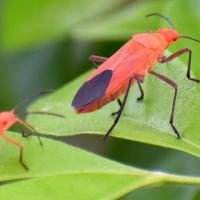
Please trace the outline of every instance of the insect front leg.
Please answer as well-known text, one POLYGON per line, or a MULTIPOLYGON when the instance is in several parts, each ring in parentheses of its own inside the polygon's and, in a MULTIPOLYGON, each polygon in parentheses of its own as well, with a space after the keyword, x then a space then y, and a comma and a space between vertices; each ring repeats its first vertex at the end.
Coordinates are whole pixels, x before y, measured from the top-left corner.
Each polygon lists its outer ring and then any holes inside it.
POLYGON ((23 157, 23 146, 17 141, 7 135, 4 134, 0 136, 8 142, 16 146, 20 149, 20 155, 19 160, 21 164, 24 168, 25 170, 29 170, 29 169, 25 163, 24 164, 23 157))
POLYGON ((127 99, 131 86, 133 78, 130 78, 126 92, 121 106, 119 112, 118 112, 113 124, 112 125, 106 133, 103 139, 104 141, 108 138, 109 134, 110 134, 117 124, 120 118, 125 106, 127 99))
POLYGON ((191 67, 191 62, 192 54, 192 50, 188 48, 183 48, 172 54, 168 57, 163 57, 160 59, 159 60, 160 63, 166 63, 185 53, 188 53, 189 54, 188 63, 187 69, 187 73, 186 75, 188 79, 192 81, 197 82, 198 82, 199 84, 200 80, 195 78, 191 78, 191 73, 190 75, 191 67))
POLYGON ((174 125, 174 115, 176 103, 177 91, 177 84, 173 81, 163 75, 153 71, 150 71, 149 73, 155 76, 166 83, 172 87, 173 87, 174 91, 174 96, 173 100, 171 113, 170 117, 170 121, 169 122, 172 128, 178 139, 182 138, 181 137, 178 131, 174 125))
POLYGON ((26 165, 23 160, 23 148, 20 148, 20 156, 19 160, 22 166, 27 170, 29 170, 29 169, 26 165))
POLYGON ((46 115, 53 116, 61 118, 65 118, 65 116, 61 114, 54 113, 45 111, 33 111, 31 112, 27 112, 26 115, 46 115))
MULTIPOLYGON (((90 60, 94 65, 96 70, 98 67, 96 63, 96 62, 105 63, 103 62, 107 61, 108 58, 106 57, 99 56, 95 55, 91 55, 89 58, 89 62, 90 60)), ((117 101, 120 107, 121 107, 122 103, 120 99, 118 97, 117 101)), ((112 116, 116 115, 118 112, 119 111, 115 112, 114 112, 110 115, 112 116)))

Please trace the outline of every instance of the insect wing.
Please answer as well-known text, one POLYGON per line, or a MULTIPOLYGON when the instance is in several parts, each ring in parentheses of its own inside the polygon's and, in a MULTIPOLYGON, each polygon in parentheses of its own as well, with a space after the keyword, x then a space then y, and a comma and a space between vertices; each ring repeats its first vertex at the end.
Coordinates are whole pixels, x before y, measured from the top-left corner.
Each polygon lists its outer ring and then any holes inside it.
POLYGON ((110 82, 112 75, 112 71, 110 70, 105 70, 93 78, 88 81, 86 81, 78 91, 75 96, 72 102, 72 106, 76 109, 78 109, 84 107, 98 99, 104 95, 107 88, 110 82))

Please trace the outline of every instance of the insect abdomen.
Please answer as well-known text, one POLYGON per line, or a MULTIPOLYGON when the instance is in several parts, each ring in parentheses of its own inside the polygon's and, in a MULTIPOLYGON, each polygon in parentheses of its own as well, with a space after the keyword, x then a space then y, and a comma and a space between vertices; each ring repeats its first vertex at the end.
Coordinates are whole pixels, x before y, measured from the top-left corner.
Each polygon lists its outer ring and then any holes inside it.
MULTIPOLYGON (((82 114, 80 113, 85 113, 94 111, 99 109, 110 102, 115 100, 121 95, 126 92, 129 80, 126 80, 126 82, 122 83, 121 86, 120 86, 117 88, 112 93, 106 94, 100 98, 98 99, 94 102, 90 104, 85 107, 78 109, 76 109, 76 112, 82 114)), ((134 81, 133 81, 132 85, 136 82, 134 81)))

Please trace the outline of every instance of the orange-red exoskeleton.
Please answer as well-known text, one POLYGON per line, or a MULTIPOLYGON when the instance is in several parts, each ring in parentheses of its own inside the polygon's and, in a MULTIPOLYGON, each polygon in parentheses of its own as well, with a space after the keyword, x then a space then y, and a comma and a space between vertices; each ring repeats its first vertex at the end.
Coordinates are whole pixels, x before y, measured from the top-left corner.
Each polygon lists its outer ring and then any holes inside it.
POLYGON ((147 17, 156 15, 159 16, 168 22, 171 28, 159 29, 155 32, 149 32, 136 34, 112 56, 108 58, 97 56, 91 56, 90 59, 96 66, 95 62, 99 62, 103 63, 90 75, 85 83, 80 87, 73 100, 72 105, 75 109, 77 113, 85 113, 94 111, 98 109, 112 101, 117 99, 120 107, 118 111, 111 114, 116 116, 114 122, 105 134, 104 139, 105 140, 119 121, 122 113, 129 93, 130 87, 136 83, 138 84, 141 94, 138 100, 142 100, 144 96, 144 92, 142 88, 141 83, 144 81, 147 74, 153 75, 170 85, 174 90, 174 94, 171 114, 169 122, 174 132, 177 136, 177 139, 181 137, 177 129, 174 124, 174 114, 176 102, 177 90, 177 84, 173 81, 165 76, 154 71, 153 68, 156 62, 163 63, 168 62, 185 53, 189 55, 187 75, 186 75, 188 79, 196 82, 200 82, 200 80, 191 77, 190 74, 192 49, 184 48, 172 54, 168 57, 163 56, 165 51, 171 44, 180 39, 185 38, 198 42, 200 42, 200 40, 179 34, 170 20, 166 17, 158 13, 154 13, 147 15, 147 17), (118 97, 125 93, 123 101, 121 101, 118 97))
MULTIPOLYGON (((20 151, 20 156, 19 160, 23 167, 27 170, 28 170, 28 168, 26 164, 24 163, 23 158, 23 145, 18 141, 7 135, 6 132, 10 127, 17 123, 18 123, 24 126, 29 129, 32 133, 37 133, 37 130, 32 126, 19 117, 16 113, 16 111, 21 105, 29 100, 34 97, 39 95, 48 93, 53 91, 48 90, 50 91, 44 91, 36 94, 26 99, 15 107, 15 108, 9 111, 1 112, 0 113, 0 136, 8 142, 16 146, 20 151)), ((58 114, 47 112, 40 111, 36 112, 30 112, 26 114, 43 114, 52 115, 60 117, 64 117, 63 116, 58 114)), ((23 130, 22 128, 22 134, 24 137, 28 136, 23 130)), ((38 135, 38 137, 39 141, 42 147, 42 143, 39 137, 38 135)))

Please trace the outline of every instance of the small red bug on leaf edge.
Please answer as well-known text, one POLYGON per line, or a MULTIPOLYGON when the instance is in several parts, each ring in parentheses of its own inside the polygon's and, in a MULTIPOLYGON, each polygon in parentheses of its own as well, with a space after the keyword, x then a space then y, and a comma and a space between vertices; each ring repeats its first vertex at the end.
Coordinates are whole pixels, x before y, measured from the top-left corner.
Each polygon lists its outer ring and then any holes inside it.
MULTIPOLYGON (((47 94, 53 92, 53 90, 49 90, 47 91, 43 91, 33 95, 20 103, 13 109, 9 111, 0 112, 0 137, 1 137, 8 142, 16 146, 20 151, 20 155, 19 160, 21 164, 25 170, 30 170, 24 162, 23 157, 23 145, 18 141, 14 139, 6 134, 6 130, 7 130, 12 126, 17 123, 18 123, 24 126, 29 129, 32 133, 38 133, 36 129, 32 126, 19 117, 16 113, 16 110, 21 107, 24 103, 29 101, 31 99, 40 95, 47 94)), ((35 112, 30 112, 26 113, 29 115, 34 114, 42 114, 65 118, 63 115, 58 114, 49 112, 37 111, 35 112)), ((27 137, 28 135, 26 135, 22 128, 22 135, 23 137, 27 137)), ((39 135, 37 135, 40 144, 42 147, 42 143, 40 139, 39 135)))

